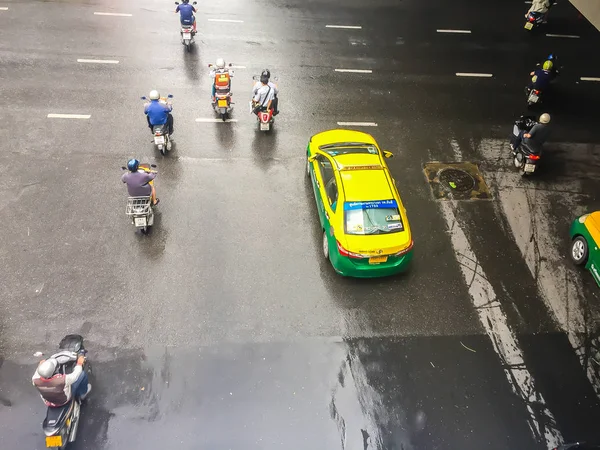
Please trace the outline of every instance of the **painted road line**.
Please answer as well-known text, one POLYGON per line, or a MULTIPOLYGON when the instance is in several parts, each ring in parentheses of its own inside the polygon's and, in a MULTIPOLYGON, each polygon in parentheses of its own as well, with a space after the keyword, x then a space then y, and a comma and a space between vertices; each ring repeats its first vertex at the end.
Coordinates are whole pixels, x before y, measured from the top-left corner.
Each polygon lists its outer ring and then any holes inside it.
POLYGON ((218 118, 197 118, 194 120, 198 123, 234 123, 239 121, 236 119, 226 119, 224 122, 222 119, 218 118))
POLYGON ((372 73, 372 70, 368 69, 335 69, 336 72, 349 73, 372 73))
POLYGON ((337 122, 337 125, 342 126, 355 126, 374 127, 378 127, 377 123, 371 122, 337 122))
POLYGON ((577 35, 572 35, 554 34, 546 34, 547 37, 567 38, 571 38, 576 39, 581 37, 577 35))
POLYGON ((0 7, 0 10, 2 11, 6 11, 10 8, 6 7, 0 7))
POLYGON ((581 77, 580 79, 581 81, 585 81, 600 82, 600 78, 598 77, 581 77))
POLYGON ((233 65, 228 67, 231 67, 229 68, 238 69, 246 69, 246 66, 240 65, 233 65))
POLYGON ((481 77, 488 78, 493 77, 493 74, 485 73, 456 73, 456 76, 459 77, 481 77))
POLYGON ((243 20, 227 19, 208 19, 208 21, 215 22, 219 22, 236 23, 241 23, 245 22, 243 20))
POLYGON ((82 63, 90 63, 109 64, 117 64, 120 62, 117 60, 107 60, 87 59, 77 59, 77 62, 82 63))
POLYGON ((449 29, 437 29, 437 32, 440 33, 447 33, 466 34, 471 34, 471 30, 467 30, 449 29))
POLYGON ((343 25, 326 25, 326 28, 343 29, 362 29, 362 26, 343 25))
POLYGON ((88 119, 92 116, 91 115, 77 114, 59 114, 51 113, 47 115, 47 118, 55 118, 74 119, 88 119))
POLYGON ((105 16, 110 16, 127 17, 131 17, 132 15, 133 14, 121 13, 112 13, 98 12, 94 12, 94 15, 105 16))
POLYGON ((499 299, 496 294, 471 247, 466 235, 456 217, 460 213, 458 201, 451 200, 439 202, 446 223, 455 255, 464 279, 468 287, 468 291, 483 328, 490 339, 493 349, 497 354, 504 369, 505 376, 515 396, 519 397, 526 408, 529 416, 527 421, 530 429, 535 439, 545 441, 547 448, 554 448, 562 442, 561 433, 552 426, 556 423, 552 414, 546 406, 542 394, 537 390, 533 376, 526 367, 523 354, 518 341, 514 332, 509 326, 507 317, 502 306, 509 304, 511 300, 505 298, 499 299))

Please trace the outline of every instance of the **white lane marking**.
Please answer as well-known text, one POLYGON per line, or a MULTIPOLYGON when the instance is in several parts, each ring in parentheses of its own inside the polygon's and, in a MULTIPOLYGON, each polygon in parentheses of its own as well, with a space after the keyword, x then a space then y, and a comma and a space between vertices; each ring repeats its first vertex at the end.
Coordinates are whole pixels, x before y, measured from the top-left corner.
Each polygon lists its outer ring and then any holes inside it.
MULTIPOLYGON (((509 226, 508 232, 512 235, 547 306, 553 313, 561 329, 565 332, 571 345, 574 349, 596 395, 600 398, 600 378, 596 370, 594 359, 595 349, 600 348, 600 343, 593 330, 594 315, 589 314, 586 300, 579 285, 581 276, 578 270, 565 262, 566 249, 557 247, 554 229, 557 225, 552 219, 549 208, 559 202, 565 210, 573 211, 572 218, 589 211, 579 205, 587 203, 587 189, 576 174, 561 181, 553 179, 551 183, 541 182, 534 185, 524 182, 521 175, 512 170, 506 171, 494 171, 484 173, 484 178, 499 200, 501 211, 509 226)), ((484 139, 479 146, 482 155, 485 161, 506 161, 506 157, 510 152, 506 140, 484 139)), ((552 143, 553 150, 560 154, 576 154, 595 153, 600 147, 592 144, 576 144, 552 143)))
POLYGON ((105 16, 110 16, 127 17, 131 17, 132 15, 133 14, 121 13, 112 13, 98 12, 94 12, 94 15, 105 16))
POLYGON ((459 77, 481 77, 488 78, 493 77, 493 74, 487 73, 456 73, 456 76, 459 77))
POLYGON ((566 38, 574 38, 572 39, 580 38, 580 36, 576 35, 572 35, 554 34, 546 34, 547 37, 551 37, 566 38))
POLYGON ((583 81, 589 81, 600 82, 600 78, 598 77, 580 77, 580 80, 583 81))
POLYGON ((230 68, 237 69, 246 69, 246 66, 240 65, 233 65, 229 67, 232 67, 230 68))
POLYGON ((507 380, 515 395, 521 398, 529 413, 528 424, 533 435, 537 439, 545 439, 547 448, 555 448, 563 441, 560 432, 554 428, 555 420, 552 414, 546 406, 542 394, 537 391, 533 376, 527 369, 519 343, 509 326, 502 305, 510 303, 509 299, 498 300, 494 291, 476 257, 464 232, 456 218, 455 213, 458 207, 457 201, 440 201, 440 206, 447 225, 456 258, 463 276, 468 286, 468 291, 481 323, 491 341, 493 348, 500 358, 507 380))
POLYGON ((110 64, 117 64, 120 62, 117 60, 107 60, 87 59, 77 59, 77 62, 82 63, 91 63, 110 64))
POLYGON ((0 10, 5 11, 9 9, 8 7, 0 7, 0 10))
POLYGON ((92 116, 91 115, 77 114, 59 114, 51 113, 47 115, 47 118, 55 118, 74 119, 88 119, 92 116))
POLYGON ((372 70, 368 69, 335 69, 336 72, 349 73, 372 73, 372 70))
POLYGON ((326 25, 326 28, 343 29, 362 29, 362 26, 341 25, 326 25))
POLYGON ((234 123, 239 121, 236 119, 226 119, 224 122, 222 119, 218 118, 197 118, 194 120, 198 123, 234 123))
POLYGON ((440 33, 448 33, 467 34, 471 34, 471 30, 467 30, 451 29, 437 29, 437 32, 440 33))
POLYGON ((219 22, 236 23, 241 23, 245 22, 243 20, 227 19, 208 19, 208 21, 215 22, 219 22))
POLYGON ((371 122, 337 122, 337 125, 342 126, 356 126, 373 127, 377 127, 378 125, 377 123, 371 122))

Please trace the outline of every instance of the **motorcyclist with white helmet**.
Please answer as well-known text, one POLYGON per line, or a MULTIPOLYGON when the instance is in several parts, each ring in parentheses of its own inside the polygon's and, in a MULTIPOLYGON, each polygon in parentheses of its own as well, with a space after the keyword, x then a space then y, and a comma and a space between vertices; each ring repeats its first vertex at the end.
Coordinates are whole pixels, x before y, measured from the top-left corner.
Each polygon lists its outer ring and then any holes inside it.
POLYGON ((551 131, 549 125, 551 119, 550 114, 546 113, 540 114, 539 120, 529 131, 521 130, 518 135, 514 137, 514 141, 511 145, 513 152, 517 150, 521 144, 522 141, 529 142, 533 148, 541 148, 546 141, 551 131))
POLYGON ((215 65, 210 65, 211 69, 210 76, 212 80, 212 86, 211 97, 213 105, 216 101, 216 80, 217 74, 228 74, 229 80, 234 77, 234 72, 230 68, 226 66, 225 60, 222 58, 217 58, 215 65))
POLYGON ((45 404, 50 407, 59 407, 65 405, 74 397, 84 400, 91 390, 92 386, 88 382, 88 376, 83 367, 85 360, 85 356, 73 353, 71 362, 77 360, 76 365, 71 373, 65 375, 58 370, 60 365, 57 359, 58 355, 65 356, 67 352, 62 352, 59 354, 53 355, 49 358, 40 362, 32 378, 32 383, 38 390, 45 404))
POLYGON ((171 104, 161 101, 160 93, 156 90, 152 90, 149 95, 150 102, 146 103, 145 106, 144 111, 147 116, 148 124, 152 133, 153 126, 168 124, 169 135, 172 135, 174 130, 174 121, 171 112, 173 108, 171 104))

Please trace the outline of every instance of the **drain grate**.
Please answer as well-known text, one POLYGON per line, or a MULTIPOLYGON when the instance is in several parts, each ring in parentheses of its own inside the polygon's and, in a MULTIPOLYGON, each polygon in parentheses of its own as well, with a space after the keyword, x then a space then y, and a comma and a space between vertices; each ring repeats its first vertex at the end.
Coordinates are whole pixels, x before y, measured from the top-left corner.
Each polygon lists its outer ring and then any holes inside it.
POLYGON ((431 162, 424 165, 424 172, 432 190, 434 197, 438 199, 470 200, 475 199, 490 199, 491 197, 486 184, 476 164, 466 162, 456 163, 431 162))

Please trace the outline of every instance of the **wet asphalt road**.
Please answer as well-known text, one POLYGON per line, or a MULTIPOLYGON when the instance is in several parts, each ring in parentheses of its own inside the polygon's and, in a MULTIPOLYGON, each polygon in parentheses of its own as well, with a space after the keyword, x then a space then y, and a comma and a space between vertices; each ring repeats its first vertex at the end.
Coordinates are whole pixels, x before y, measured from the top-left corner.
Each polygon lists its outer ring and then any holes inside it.
POLYGON ((526 5, 519 1, 497 3, 372 0, 266 1, 230 0, 227 6, 201 5, 196 50, 187 55, 178 39, 178 23, 169 1, 5 1, 8 10, 0 12, 0 93, 7 101, 0 124, 5 151, 0 154, 0 260, 4 268, 0 285, 0 427, 3 448, 41 449, 44 408, 29 381, 40 351, 50 355, 64 333, 83 333, 94 369, 93 390, 74 449, 406 449, 545 448, 552 439, 600 439, 596 341, 600 311, 597 288, 590 275, 572 269, 567 258, 569 221, 583 212, 599 209, 600 137, 594 105, 600 96, 600 83, 579 82, 581 76, 600 77, 600 65, 595 58, 600 35, 565 2, 552 11, 548 34, 580 35, 579 39, 524 35, 522 28, 526 5), (311 189, 304 177, 304 149, 311 134, 335 127, 338 121, 375 122, 379 126, 365 129, 396 157, 388 162, 407 208, 416 243, 414 263, 407 274, 387 279, 357 281, 338 277, 321 255, 320 232, 311 189), (455 203, 452 213, 502 307, 525 363, 516 365, 499 354, 473 301, 473 281, 463 278, 459 246, 444 203, 433 199, 422 170, 425 162, 462 160, 478 163, 493 200, 455 203), (566 66, 548 105, 555 127, 544 170, 527 182, 510 170, 505 140, 515 116, 524 111, 523 87, 528 70, 552 50, 566 66), (132 156, 158 165, 159 216, 151 236, 137 235, 124 215, 125 195, 119 168, 132 156), (138 99, 154 87, 175 95, 176 149, 166 159, 155 154, 138 99), (259 134, 246 106, 252 76, 267 66, 280 81, 281 112, 272 135, 259 134), (207 64, 220 56, 239 66, 233 81, 237 123, 197 123, 195 118, 212 118, 207 64), (47 119, 49 113, 90 114, 90 120, 47 119), (118 65, 77 63, 81 59, 118 59, 118 65), (458 78, 456 72, 492 73, 492 78, 458 78), (535 379, 535 392, 519 393, 524 378, 535 379), (435 29, 470 29, 472 34, 440 34, 435 29), (373 73, 335 73, 335 69, 370 69, 373 73), (325 28, 327 24, 363 26, 352 30, 325 28), (98 16, 94 12, 121 12, 132 16, 98 16), (234 19, 241 23, 214 22, 208 19, 234 19), (532 419, 541 429, 531 432, 532 419))

